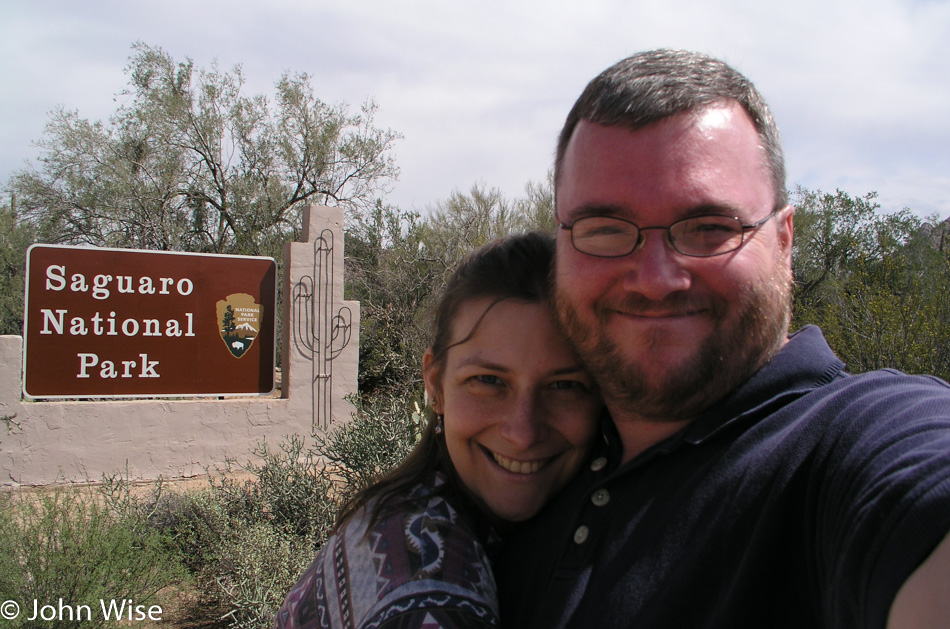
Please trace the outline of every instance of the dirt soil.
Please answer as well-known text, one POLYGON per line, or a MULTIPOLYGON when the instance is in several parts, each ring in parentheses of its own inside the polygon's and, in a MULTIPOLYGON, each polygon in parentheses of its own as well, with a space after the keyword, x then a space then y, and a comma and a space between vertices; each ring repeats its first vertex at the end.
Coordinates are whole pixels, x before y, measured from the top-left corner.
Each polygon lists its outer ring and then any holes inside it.
POLYGON ((167 629, 225 629, 231 626, 229 620, 224 617, 228 609, 219 608, 202 601, 197 593, 190 588, 170 587, 158 593, 156 602, 162 609, 162 621, 147 621, 126 623, 142 629, 162 628, 167 629))

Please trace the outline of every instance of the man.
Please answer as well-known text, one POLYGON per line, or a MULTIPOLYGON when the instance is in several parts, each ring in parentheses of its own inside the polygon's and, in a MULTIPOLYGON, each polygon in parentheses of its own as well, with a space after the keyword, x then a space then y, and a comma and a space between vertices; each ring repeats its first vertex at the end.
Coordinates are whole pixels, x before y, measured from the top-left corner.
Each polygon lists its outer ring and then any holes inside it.
POLYGON ((885 371, 851 376, 813 326, 789 336, 793 208, 787 204, 782 150, 771 114, 751 83, 727 65, 699 54, 657 50, 623 60, 593 80, 572 109, 559 139, 555 171, 558 236, 555 276, 558 314, 564 328, 601 385, 612 420, 606 423, 604 448, 571 486, 508 544, 496 570, 506 627, 950 627, 950 398, 950 387, 940 380, 885 371))

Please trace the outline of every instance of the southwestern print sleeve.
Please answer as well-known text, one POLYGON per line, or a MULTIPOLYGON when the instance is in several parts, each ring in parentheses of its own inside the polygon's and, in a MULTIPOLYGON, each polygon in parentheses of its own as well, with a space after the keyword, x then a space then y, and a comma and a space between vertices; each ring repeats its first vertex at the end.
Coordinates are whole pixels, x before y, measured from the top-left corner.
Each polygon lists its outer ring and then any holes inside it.
POLYGON ((411 504, 414 508, 382 518, 367 533, 365 520, 354 518, 326 543, 315 560, 288 595, 277 616, 277 628, 418 629, 486 628, 498 626, 496 587, 484 549, 470 525, 444 497, 431 495, 432 487, 419 487, 413 494, 421 494, 411 504))

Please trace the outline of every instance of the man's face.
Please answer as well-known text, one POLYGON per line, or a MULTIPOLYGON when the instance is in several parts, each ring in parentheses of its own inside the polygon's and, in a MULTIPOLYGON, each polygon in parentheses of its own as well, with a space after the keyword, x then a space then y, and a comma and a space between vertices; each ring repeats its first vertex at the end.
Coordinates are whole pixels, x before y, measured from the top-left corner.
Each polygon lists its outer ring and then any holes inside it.
MULTIPOLYGON (((559 320, 602 387, 609 407, 617 415, 628 413, 655 420, 677 421, 691 418, 750 376, 783 345, 788 325, 793 208, 787 207, 757 229, 746 231, 744 245, 734 252, 707 258, 687 257, 670 249, 663 230, 645 230, 640 248, 620 258, 597 258, 576 251, 569 230, 559 230, 556 261, 556 288, 559 320)), ((751 120, 738 104, 732 103, 680 114, 636 131, 581 122, 576 128, 566 150, 557 187, 557 207, 559 222, 569 226, 583 216, 608 215, 626 219, 641 227, 668 226, 678 220, 707 213, 739 217, 744 225, 757 222, 772 212, 774 195, 764 156, 751 120)))

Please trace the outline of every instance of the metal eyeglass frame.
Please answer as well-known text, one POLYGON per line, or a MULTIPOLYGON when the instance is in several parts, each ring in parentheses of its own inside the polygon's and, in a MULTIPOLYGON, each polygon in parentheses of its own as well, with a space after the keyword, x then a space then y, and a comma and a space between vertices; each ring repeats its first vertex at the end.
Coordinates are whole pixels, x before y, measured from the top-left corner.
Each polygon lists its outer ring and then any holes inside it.
POLYGON ((666 243, 676 252, 689 257, 713 257, 734 252, 744 245, 746 233, 761 226, 777 214, 779 209, 771 211, 765 218, 751 224, 743 224, 739 217, 716 214, 708 214, 684 218, 674 222, 668 226, 655 226, 641 227, 628 220, 611 216, 587 216, 576 220, 570 225, 563 224, 557 216, 559 228, 571 232, 571 245, 579 252, 593 257, 608 258, 617 258, 629 255, 636 251, 644 242, 643 232, 650 230, 666 230, 666 243), (703 218, 714 217, 735 220, 741 228, 739 243, 734 248, 709 254, 703 254, 691 253, 680 250, 677 246, 671 231, 675 226, 684 222, 703 218), (633 226, 636 230, 637 237, 632 247, 628 250, 622 253, 606 255, 590 253, 579 248, 575 242, 573 229, 576 224, 590 218, 610 219, 633 226))

